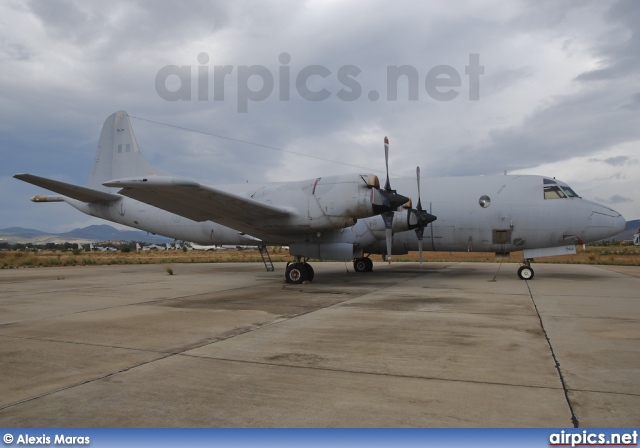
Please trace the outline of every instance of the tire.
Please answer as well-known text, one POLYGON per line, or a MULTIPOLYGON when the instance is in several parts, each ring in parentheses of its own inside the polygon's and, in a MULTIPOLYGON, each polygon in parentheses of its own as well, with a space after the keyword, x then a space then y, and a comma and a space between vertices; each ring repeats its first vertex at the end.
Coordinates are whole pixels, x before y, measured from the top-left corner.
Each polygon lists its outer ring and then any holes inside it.
POLYGON ((372 272, 373 267, 373 263, 371 259, 367 257, 365 257, 364 260, 366 267, 365 272, 372 272))
POLYGON ((354 268, 356 272, 367 272, 367 265, 366 258, 359 258, 355 260, 354 261, 354 268))
POLYGON ((293 263, 287 266, 285 274, 285 279, 287 283, 300 284, 307 279, 308 273, 306 268, 303 263, 293 263))
POLYGON ((314 271, 311 265, 310 264, 305 262, 303 265, 306 270, 307 275, 306 276, 306 280, 309 280, 307 281, 312 282, 314 278, 314 271))
POLYGON ((518 275, 520 279, 525 280, 529 280, 533 279, 534 275, 534 272, 532 268, 528 266, 521 266, 518 270, 518 275))

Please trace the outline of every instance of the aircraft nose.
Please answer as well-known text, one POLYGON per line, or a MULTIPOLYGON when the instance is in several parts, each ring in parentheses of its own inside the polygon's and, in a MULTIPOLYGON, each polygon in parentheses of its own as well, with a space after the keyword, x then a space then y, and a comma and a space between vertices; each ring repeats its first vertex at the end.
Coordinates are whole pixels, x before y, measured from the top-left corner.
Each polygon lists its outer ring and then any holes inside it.
POLYGON ((621 214, 614 210, 604 206, 594 204, 591 215, 589 224, 587 230, 589 241, 596 241, 614 236, 622 232, 626 226, 626 220, 621 214))

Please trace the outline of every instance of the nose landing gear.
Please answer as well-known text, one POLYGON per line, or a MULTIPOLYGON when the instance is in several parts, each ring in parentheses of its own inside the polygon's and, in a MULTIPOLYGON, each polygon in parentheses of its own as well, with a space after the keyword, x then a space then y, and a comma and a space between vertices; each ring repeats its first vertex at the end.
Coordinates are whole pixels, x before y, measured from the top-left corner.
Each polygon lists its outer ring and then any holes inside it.
POLYGON ((518 269, 518 275, 521 280, 531 280, 534 276, 534 272, 531 266, 532 259, 525 259, 522 266, 518 269))

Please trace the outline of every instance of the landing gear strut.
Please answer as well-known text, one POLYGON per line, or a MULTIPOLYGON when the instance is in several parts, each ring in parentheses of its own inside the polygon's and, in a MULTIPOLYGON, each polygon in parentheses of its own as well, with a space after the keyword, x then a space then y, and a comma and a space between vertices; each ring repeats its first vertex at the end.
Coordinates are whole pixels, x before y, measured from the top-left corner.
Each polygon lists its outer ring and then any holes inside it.
POLYGON ((518 275, 521 280, 531 280, 534 276, 534 272, 531 266, 532 259, 525 259, 522 266, 518 269, 518 275))
POLYGON ((373 263, 369 257, 364 257, 362 258, 358 258, 354 260, 354 268, 356 272, 371 272, 373 268, 373 263))
POLYGON ((301 258, 297 257, 295 262, 289 262, 286 267, 285 276, 286 283, 300 284, 306 281, 312 281, 314 277, 314 271, 310 264, 305 261, 301 261, 301 258))

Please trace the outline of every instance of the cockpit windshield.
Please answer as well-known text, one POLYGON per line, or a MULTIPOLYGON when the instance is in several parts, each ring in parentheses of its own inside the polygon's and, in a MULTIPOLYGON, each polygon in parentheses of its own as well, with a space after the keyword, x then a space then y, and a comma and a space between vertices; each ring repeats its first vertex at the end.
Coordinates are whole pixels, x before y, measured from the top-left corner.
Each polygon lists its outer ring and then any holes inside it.
POLYGON ((569 187, 565 185, 560 185, 554 180, 544 178, 543 182, 544 184, 544 199, 557 199, 576 198, 580 198, 580 196, 576 194, 574 190, 569 187))
POLYGON ((568 197, 576 197, 580 198, 572 189, 567 186, 563 186, 562 188, 565 193, 566 193, 568 197))

